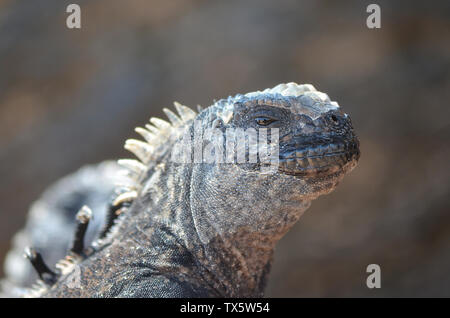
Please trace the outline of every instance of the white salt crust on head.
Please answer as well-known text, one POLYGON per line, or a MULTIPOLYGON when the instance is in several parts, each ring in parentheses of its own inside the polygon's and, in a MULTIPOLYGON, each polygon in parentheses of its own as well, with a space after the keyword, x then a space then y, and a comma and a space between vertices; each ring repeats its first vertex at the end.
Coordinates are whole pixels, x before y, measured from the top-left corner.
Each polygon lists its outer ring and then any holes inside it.
MULTIPOLYGON (((250 98, 259 96, 260 95, 277 95, 277 94, 288 97, 298 97, 300 102, 299 104, 295 106, 292 110, 297 113, 309 115, 312 119, 316 119, 323 113, 333 110, 339 109, 338 103, 330 100, 329 96, 325 93, 316 90, 314 86, 310 84, 299 84, 292 82, 288 83, 282 83, 272 88, 268 88, 262 91, 257 91, 248 93, 242 96, 250 98)), ((223 110, 220 110, 219 117, 227 124, 231 119, 233 114, 234 106, 233 102, 229 101, 228 103, 222 106, 223 110)))
POLYGON ((245 94, 246 97, 253 97, 260 94, 279 94, 283 96, 297 97, 301 95, 304 95, 309 97, 316 101, 327 102, 338 108, 339 106, 337 102, 331 101, 327 94, 316 90, 314 86, 310 84, 299 84, 292 82, 288 83, 283 83, 276 86, 272 88, 268 88, 262 91, 258 91, 245 94))

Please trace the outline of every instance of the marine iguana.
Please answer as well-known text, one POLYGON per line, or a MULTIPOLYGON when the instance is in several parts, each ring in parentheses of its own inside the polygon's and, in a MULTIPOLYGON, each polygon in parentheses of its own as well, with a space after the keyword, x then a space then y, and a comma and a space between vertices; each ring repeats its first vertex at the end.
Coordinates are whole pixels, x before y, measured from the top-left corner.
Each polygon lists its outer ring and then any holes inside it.
POLYGON ((88 207, 83 207, 77 214, 76 230, 69 252, 53 269, 48 266, 39 252, 28 248, 26 254, 41 280, 23 296, 55 297, 259 297, 263 295, 276 243, 292 226, 318 196, 331 192, 348 172, 355 167, 360 156, 359 142, 353 130, 350 118, 326 95, 308 84, 286 83, 265 90, 221 99, 198 113, 176 102, 177 115, 168 109, 164 109, 171 123, 154 117, 144 128, 135 128, 145 141, 126 140, 125 148, 134 153, 139 160, 119 160, 119 164, 125 167, 128 180, 116 189, 97 240, 85 239, 92 213, 88 207), (234 142, 241 132, 254 130, 272 140, 267 149, 271 159, 275 159, 276 169, 263 169, 274 166, 252 149, 251 134, 228 153, 230 137, 234 142), (236 160, 240 150, 245 153, 245 161, 236 160), (219 158, 226 147, 227 151, 226 160, 219 158))

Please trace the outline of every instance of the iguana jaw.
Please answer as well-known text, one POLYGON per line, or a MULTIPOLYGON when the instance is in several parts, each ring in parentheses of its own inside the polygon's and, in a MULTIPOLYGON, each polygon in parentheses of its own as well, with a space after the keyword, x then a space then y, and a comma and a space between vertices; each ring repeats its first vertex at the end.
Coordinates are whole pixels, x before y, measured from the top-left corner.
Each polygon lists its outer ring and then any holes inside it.
POLYGON ((291 151, 285 152, 280 155, 279 167, 278 171, 282 173, 301 177, 314 176, 323 176, 335 173, 339 171, 347 172, 350 167, 354 166, 360 155, 358 140, 354 140, 348 144, 342 141, 337 142, 333 142, 327 145, 314 146, 314 147, 299 148, 291 151))

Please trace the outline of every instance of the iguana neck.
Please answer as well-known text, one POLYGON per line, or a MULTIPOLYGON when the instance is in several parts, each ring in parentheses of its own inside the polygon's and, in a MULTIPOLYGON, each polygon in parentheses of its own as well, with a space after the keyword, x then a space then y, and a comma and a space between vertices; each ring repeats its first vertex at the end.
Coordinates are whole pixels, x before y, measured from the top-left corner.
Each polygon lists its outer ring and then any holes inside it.
MULTIPOLYGON (((206 242, 200 237, 205 237, 204 229, 209 227, 198 226, 198 220, 194 220, 191 179, 191 167, 187 165, 159 165, 142 190, 141 198, 129 212, 127 219, 131 222, 121 222, 128 229, 119 229, 120 236, 131 237, 127 232, 132 231, 135 243, 144 245, 148 255, 159 255, 148 260, 148 265, 152 268, 167 274, 184 272, 188 276, 197 276, 196 282, 204 282, 206 288, 218 296, 262 296, 270 266, 275 244, 287 229, 282 231, 268 231, 264 233, 257 233, 247 228, 241 228, 232 233, 206 233, 211 239, 206 242), (176 257, 172 251, 176 251, 176 257)), ((213 222, 205 217, 201 222, 213 222)))

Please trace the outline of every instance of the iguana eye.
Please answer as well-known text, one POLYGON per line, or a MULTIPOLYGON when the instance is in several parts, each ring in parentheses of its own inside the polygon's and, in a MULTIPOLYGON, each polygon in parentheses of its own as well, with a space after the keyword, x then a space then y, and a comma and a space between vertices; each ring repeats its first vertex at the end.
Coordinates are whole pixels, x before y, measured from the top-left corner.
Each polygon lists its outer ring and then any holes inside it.
POLYGON ((267 117, 258 117, 256 118, 255 119, 256 123, 261 126, 267 126, 272 123, 276 121, 277 120, 267 117))
POLYGON ((338 122, 337 116, 333 114, 332 116, 331 114, 331 120, 336 123, 338 122))
POLYGON ((341 124, 339 119, 337 115, 333 114, 331 114, 327 116, 328 120, 332 125, 336 126, 340 126, 340 124, 341 124))

